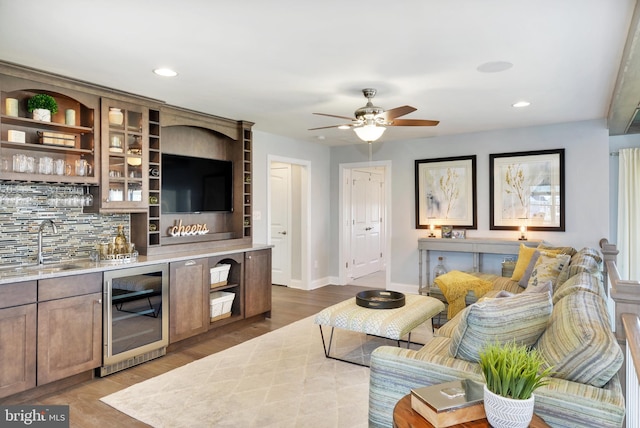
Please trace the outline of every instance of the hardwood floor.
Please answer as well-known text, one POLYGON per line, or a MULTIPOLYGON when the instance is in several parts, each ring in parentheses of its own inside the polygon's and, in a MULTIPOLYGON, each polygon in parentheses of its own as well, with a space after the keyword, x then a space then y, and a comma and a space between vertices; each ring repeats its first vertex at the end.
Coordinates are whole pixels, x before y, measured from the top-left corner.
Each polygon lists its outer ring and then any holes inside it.
POLYGON ((0 400, 1 404, 16 404, 51 405, 62 404, 70 406, 70 427, 146 427, 147 425, 125 415, 98 400, 102 397, 191 362, 211 354, 225 349, 314 314, 326 307, 354 296, 357 292, 367 289, 362 287, 329 285, 316 290, 306 291, 273 285, 272 294, 272 315, 270 319, 259 319, 255 322, 246 324, 234 330, 220 331, 212 331, 202 337, 189 339, 172 346, 167 355, 138 366, 113 374, 104 378, 94 378, 51 395, 41 397, 36 400, 25 398, 21 401, 16 399, 0 400))

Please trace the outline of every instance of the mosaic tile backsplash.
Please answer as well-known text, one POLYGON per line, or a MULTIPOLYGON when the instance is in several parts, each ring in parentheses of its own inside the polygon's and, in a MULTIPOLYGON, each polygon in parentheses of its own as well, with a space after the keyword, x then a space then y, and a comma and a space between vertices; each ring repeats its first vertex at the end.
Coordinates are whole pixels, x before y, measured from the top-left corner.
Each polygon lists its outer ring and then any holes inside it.
POLYGON ((49 219, 55 222, 58 233, 54 233, 50 225, 45 226, 43 232, 43 251, 46 263, 64 261, 81 258, 89 258, 90 251, 94 249, 97 243, 111 241, 116 234, 118 225, 123 225, 128 240, 130 235, 130 214, 85 214, 81 205, 87 202, 81 196, 87 189, 80 186, 57 186, 38 184, 0 184, 0 266, 19 263, 36 263, 38 230, 43 220, 49 219))

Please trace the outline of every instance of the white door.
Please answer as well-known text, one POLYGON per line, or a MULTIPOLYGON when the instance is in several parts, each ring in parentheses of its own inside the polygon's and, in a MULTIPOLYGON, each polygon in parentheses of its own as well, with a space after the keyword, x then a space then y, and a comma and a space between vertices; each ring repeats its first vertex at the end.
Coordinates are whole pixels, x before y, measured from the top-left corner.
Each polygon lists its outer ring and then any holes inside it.
POLYGON ((275 163, 271 167, 270 181, 271 191, 271 244, 273 245, 272 252, 272 283, 275 284, 289 286, 291 279, 291 254, 290 221, 289 214, 291 211, 291 164, 275 163))
POLYGON ((370 172, 354 170, 352 174, 351 196, 352 204, 352 234, 351 246, 353 278, 358 278, 381 270, 383 264, 382 259, 382 250, 383 194, 383 174, 376 172, 370 172))

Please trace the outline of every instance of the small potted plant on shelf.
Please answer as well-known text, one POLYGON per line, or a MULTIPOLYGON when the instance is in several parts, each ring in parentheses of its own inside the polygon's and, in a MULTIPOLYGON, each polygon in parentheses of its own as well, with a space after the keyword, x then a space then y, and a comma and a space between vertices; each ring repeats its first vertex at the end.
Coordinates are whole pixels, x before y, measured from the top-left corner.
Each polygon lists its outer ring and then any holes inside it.
POLYGON ((36 94, 27 101, 28 111, 33 114, 33 119, 42 121, 51 122, 51 115, 56 113, 58 110, 58 106, 54 98, 47 94, 36 94))
POLYGON ((532 419, 535 397, 533 393, 535 389, 548 383, 547 377, 551 372, 551 366, 543 370, 544 360, 536 349, 531 350, 526 346, 511 342, 503 344, 495 343, 487 345, 480 354, 480 364, 486 383, 484 387, 484 404, 487 420, 494 428, 511 427, 528 427, 532 419))

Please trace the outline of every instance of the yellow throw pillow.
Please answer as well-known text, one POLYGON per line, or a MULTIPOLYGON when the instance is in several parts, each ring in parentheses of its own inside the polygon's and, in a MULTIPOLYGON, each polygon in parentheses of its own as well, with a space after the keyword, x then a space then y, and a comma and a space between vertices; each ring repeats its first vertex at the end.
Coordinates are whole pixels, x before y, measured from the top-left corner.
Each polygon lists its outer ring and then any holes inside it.
MULTIPOLYGON (((511 279, 513 281, 520 281, 525 273, 530 263, 532 258, 536 251, 540 251, 540 247, 529 247, 521 243, 518 258, 511 279)), ((563 252, 563 248, 559 248, 554 250, 544 250, 544 252, 550 255, 555 254, 559 254, 563 252)))
POLYGON ((511 279, 513 281, 520 281, 525 271, 529 264, 532 257, 536 250, 536 247, 529 247, 521 243, 517 260, 511 279))

